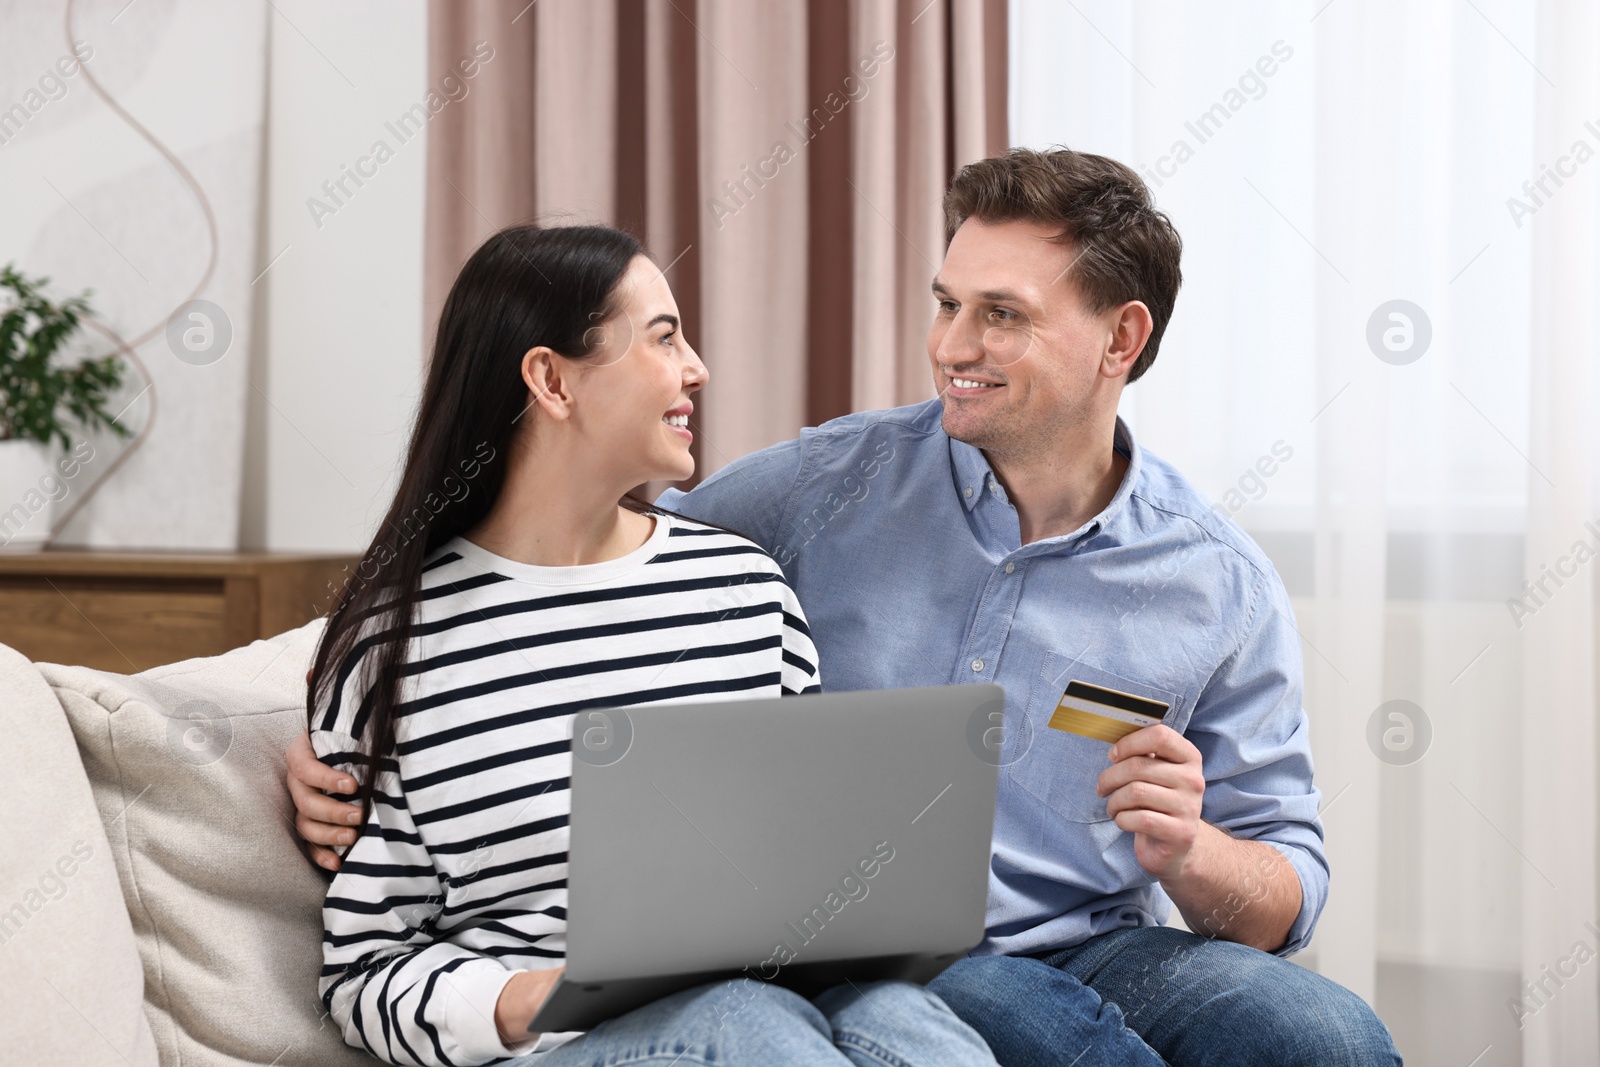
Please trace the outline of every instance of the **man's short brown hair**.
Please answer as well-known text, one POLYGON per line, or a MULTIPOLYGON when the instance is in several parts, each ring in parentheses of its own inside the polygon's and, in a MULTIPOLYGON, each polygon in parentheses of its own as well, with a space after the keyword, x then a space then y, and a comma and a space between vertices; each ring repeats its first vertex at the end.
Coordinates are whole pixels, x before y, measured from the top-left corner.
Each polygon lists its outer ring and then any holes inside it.
POLYGON ((1181 239, 1167 216, 1155 208, 1148 187, 1130 167, 1106 157, 1057 147, 1047 151, 1020 148, 964 166, 956 175, 944 199, 947 241, 968 217, 987 222, 1030 221, 1059 229, 1057 239, 1071 244, 1078 254, 1070 270, 1089 309, 1096 313, 1136 299, 1146 304, 1154 321, 1150 337, 1128 373, 1128 382, 1136 381, 1154 361, 1181 284, 1181 239))

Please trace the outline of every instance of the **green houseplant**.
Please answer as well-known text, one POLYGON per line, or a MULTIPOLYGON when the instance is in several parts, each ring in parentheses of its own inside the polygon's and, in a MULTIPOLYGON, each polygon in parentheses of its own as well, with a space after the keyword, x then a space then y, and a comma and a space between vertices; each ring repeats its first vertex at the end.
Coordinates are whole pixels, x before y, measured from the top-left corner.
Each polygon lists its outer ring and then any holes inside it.
POLYGON ((74 451, 74 435, 102 429, 118 437, 132 436, 106 408, 111 398, 123 384, 127 364, 117 355, 73 362, 60 358, 62 350, 89 311, 88 292, 56 302, 44 293, 50 279, 23 275, 9 264, 0 269, 0 548, 38 548, 48 541, 52 508, 70 492, 69 482, 93 454, 86 441, 74 451))

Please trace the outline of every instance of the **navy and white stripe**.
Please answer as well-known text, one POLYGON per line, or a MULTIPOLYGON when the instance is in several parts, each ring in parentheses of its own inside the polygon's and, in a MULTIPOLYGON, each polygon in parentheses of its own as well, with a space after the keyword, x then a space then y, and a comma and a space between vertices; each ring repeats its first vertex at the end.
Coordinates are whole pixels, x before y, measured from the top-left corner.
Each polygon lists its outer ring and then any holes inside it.
MULTIPOLYGON (((502 987, 516 970, 556 967, 564 961, 571 719, 584 708, 789 694, 819 689, 817 658, 802 611, 772 557, 740 536, 673 515, 658 515, 652 537, 632 554, 599 564, 559 568, 518 565, 458 537, 434 550, 426 564, 396 720, 396 757, 381 767, 371 816, 330 887, 324 907, 324 964, 318 992, 348 1042, 394 1064, 482 1065, 515 1054, 500 1042, 492 1014, 502 987)), ((374 644, 359 642, 342 666, 333 701, 313 715, 312 744, 324 763, 358 774, 351 760, 368 715, 360 664, 374 644)), ((550 1048, 571 1035, 546 1035, 538 1047, 550 1048)))

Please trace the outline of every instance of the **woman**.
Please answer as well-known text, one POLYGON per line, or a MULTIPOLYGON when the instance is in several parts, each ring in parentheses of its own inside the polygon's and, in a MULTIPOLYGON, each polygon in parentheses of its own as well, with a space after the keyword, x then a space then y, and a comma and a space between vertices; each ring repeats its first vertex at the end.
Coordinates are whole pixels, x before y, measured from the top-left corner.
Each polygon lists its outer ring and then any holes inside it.
POLYGON ((801 610, 774 560, 742 536, 662 512, 627 494, 649 479, 682 480, 693 473, 690 397, 709 376, 683 335, 669 286, 632 236, 606 228, 517 226, 493 235, 465 264, 445 304, 401 483, 384 523, 328 622, 312 668, 308 703, 312 743, 321 760, 360 782, 361 828, 327 893, 321 997, 347 1040, 394 1064, 479 1064, 514 1057, 546 1067, 586 1064, 994 1064, 982 1039, 923 988, 902 983, 838 986, 813 1001, 751 979, 715 983, 665 998, 584 1034, 529 1034, 528 1027, 561 971, 564 949, 572 717, 583 708, 717 697, 775 696, 819 689, 816 656, 801 610))

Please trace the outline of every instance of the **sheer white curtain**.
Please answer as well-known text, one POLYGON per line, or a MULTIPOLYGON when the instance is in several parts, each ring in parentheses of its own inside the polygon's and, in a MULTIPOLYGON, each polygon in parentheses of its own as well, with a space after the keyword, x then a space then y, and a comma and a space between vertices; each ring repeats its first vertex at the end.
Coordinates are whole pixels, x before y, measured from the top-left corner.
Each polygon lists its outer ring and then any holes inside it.
POLYGON ((1145 445, 1176 464, 1269 551, 1295 599, 1333 878, 1331 900, 1304 963, 1359 992, 1385 1017, 1410 1065, 1600 1064, 1600 913, 1597 908, 1595 552, 1600 548, 1596 447, 1600 210, 1600 7, 1585 2, 1317 0, 1297 4, 1012 0, 1010 121, 1017 145, 1061 144, 1115 156, 1142 171, 1185 238, 1185 285, 1156 366, 1125 395, 1124 413, 1145 445))

